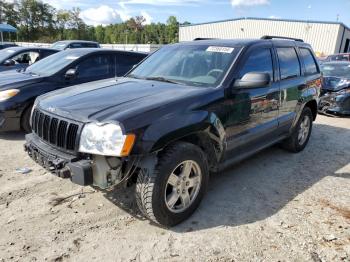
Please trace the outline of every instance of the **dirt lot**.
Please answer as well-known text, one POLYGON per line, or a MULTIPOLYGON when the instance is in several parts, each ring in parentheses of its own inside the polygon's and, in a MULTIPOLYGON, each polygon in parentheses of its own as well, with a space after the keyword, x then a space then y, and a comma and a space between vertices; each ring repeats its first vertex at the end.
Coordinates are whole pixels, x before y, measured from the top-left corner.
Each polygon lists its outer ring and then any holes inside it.
POLYGON ((95 192, 91 187, 83 188, 49 174, 32 162, 22 150, 23 134, 4 134, 0 136, 0 261, 216 261, 350 261, 350 118, 345 119, 324 117, 320 116, 314 126, 313 134, 308 147, 301 154, 291 154, 275 147, 266 150, 225 172, 211 178, 210 190, 196 213, 186 222, 174 228, 166 229, 158 227, 139 217, 131 194, 132 189, 109 192, 95 192), (17 174, 14 170, 18 167, 28 167, 34 170, 28 174, 17 174), (61 202, 56 200, 82 191, 86 193, 80 197, 76 196, 61 202))

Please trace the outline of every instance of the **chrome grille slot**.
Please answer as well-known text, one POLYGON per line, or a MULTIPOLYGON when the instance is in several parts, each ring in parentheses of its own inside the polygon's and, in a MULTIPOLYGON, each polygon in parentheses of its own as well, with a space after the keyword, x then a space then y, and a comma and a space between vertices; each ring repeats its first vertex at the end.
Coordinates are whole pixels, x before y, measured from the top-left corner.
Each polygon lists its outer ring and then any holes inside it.
POLYGON ((54 146, 63 149, 70 151, 75 151, 77 142, 79 129, 80 125, 69 121, 65 119, 61 119, 42 112, 38 109, 34 109, 32 117, 32 131, 42 139, 54 146))

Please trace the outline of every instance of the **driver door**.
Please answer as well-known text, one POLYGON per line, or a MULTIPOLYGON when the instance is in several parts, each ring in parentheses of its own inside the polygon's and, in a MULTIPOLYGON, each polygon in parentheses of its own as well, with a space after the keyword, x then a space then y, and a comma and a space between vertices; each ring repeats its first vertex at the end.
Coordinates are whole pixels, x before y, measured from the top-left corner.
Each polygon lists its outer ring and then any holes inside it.
POLYGON ((254 88, 242 88, 234 87, 230 89, 228 98, 225 102, 230 108, 224 125, 226 130, 227 138, 227 153, 226 158, 230 158, 234 155, 241 154, 254 150, 270 142, 276 137, 274 132, 277 132, 279 103, 280 97, 279 83, 275 81, 276 69, 276 64, 273 49, 269 47, 261 47, 250 50, 240 64, 238 70, 237 79, 241 79, 246 73, 258 72, 270 74, 271 81, 270 85, 254 88))

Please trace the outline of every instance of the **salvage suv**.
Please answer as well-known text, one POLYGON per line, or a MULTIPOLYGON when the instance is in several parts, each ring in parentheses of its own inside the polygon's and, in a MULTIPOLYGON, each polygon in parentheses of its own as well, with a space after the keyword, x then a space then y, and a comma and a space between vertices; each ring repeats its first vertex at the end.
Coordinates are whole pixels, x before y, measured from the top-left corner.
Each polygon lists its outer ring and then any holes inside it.
POLYGON ((31 158, 56 175, 83 186, 90 185, 103 189, 112 189, 119 184, 130 185, 135 184, 136 201, 141 212, 149 219, 164 226, 173 226, 185 220, 195 211, 208 187, 210 172, 215 173, 271 145, 279 143, 292 152, 302 151, 308 142, 317 112, 317 104, 321 86, 321 74, 311 47, 300 40, 277 40, 273 36, 255 40, 202 40, 165 46, 151 55, 123 78, 105 80, 59 90, 39 97, 34 104, 31 120, 33 132, 26 136, 25 149, 31 158))

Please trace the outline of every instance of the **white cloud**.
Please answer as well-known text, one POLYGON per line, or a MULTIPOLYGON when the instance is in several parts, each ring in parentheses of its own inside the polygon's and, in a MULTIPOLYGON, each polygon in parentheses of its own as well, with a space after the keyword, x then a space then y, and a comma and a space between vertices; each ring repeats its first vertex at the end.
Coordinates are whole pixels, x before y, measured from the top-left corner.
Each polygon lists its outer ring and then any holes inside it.
POLYGON ((57 9, 70 9, 74 7, 78 7, 82 9, 88 7, 89 5, 86 1, 82 0, 75 1, 69 0, 43 0, 43 2, 47 3, 56 8, 57 9))
POLYGON ((145 19, 145 23, 143 24, 151 24, 153 20, 153 18, 150 14, 145 11, 141 11, 141 17, 142 15, 145 19))
POLYGON ((95 26, 98 25, 107 25, 116 23, 120 23, 130 18, 131 17, 121 11, 119 11, 110 7, 106 5, 102 5, 96 8, 89 8, 81 12, 81 17, 84 21, 86 24, 95 26))
POLYGON ((231 2, 232 6, 237 7, 246 7, 260 5, 266 5, 270 4, 270 0, 231 0, 231 2))
POLYGON ((121 1, 120 4, 122 6, 134 4, 145 5, 164 6, 186 6, 193 5, 197 6, 202 2, 206 2, 202 0, 123 0, 125 1, 121 1))
POLYGON ((267 18, 274 19, 281 19, 281 17, 279 16, 272 15, 267 18))

